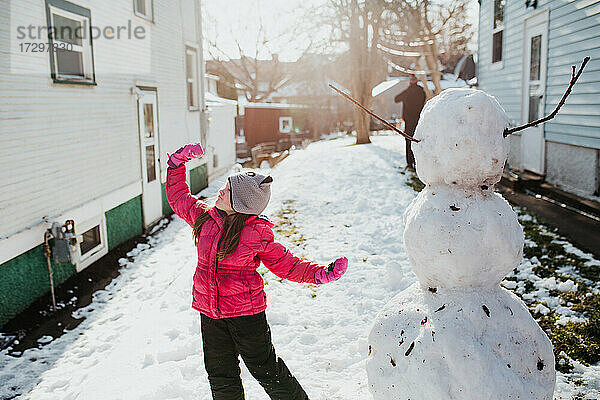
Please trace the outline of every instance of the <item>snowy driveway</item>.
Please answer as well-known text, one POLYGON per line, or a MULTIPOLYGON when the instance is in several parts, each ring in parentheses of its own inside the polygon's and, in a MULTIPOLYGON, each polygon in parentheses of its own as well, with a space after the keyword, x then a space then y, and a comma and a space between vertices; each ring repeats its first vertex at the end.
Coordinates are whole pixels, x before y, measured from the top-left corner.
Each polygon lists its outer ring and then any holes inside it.
MULTIPOLYGON (((348 273, 336 283, 320 286, 282 281, 269 272, 265 273, 268 302, 267 316, 271 325, 275 348, 313 400, 370 399, 365 368, 367 349, 366 338, 378 310, 397 293, 415 282, 402 242, 403 223, 401 214, 417 193, 406 185, 407 175, 400 174, 404 166, 404 141, 398 136, 372 137, 373 145, 354 146, 351 138, 313 143, 305 150, 296 152, 271 171, 274 180, 272 201, 266 212, 276 222, 276 238, 300 256, 325 264, 342 255, 349 258, 348 273)), ((202 359, 202 348, 198 313, 191 309, 191 281, 196 262, 191 229, 176 216, 167 227, 150 238, 149 245, 140 245, 130 253, 133 261, 121 260, 124 265, 120 276, 105 289, 96 293, 92 304, 77 312, 87 318, 78 327, 39 349, 29 349, 19 358, 0 355, 0 399, 12 398, 15 393, 27 393, 19 398, 39 400, 56 399, 211 399, 202 359)), ((260 386, 242 366, 246 398, 252 400, 269 399, 260 386)), ((202 193, 210 197, 224 182, 215 182, 202 193)))
MULTIPOLYGON (((280 280, 269 272, 265 276, 269 307, 267 311, 276 349, 313 399, 370 399, 364 365, 367 354, 366 337, 372 320, 381 306, 415 280, 402 246, 402 212, 415 195, 399 172, 404 165, 402 152, 405 143, 397 137, 374 138, 385 146, 353 146, 352 138, 314 143, 306 151, 297 151, 273 170, 273 196, 266 214, 284 226, 277 238, 298 255, 325 264, 344 254, 350 259, 348 273, 338 282, 319 287, 280 280)), ((211 399, 203 364, 198 312, 191 309, 191 280, 195 265, 195 252, 189 227, 177 217, 168 227, 151 238, 151 247, 140 245, 118 278, 104 290, 96 293, 93 303, 80 312, 88 317, 80 326, 40 349, 28 349, 20 359, 2 356, 0 397, 11 396, 10 386, 16 386, 29 399, 211 399)), ((244 368, 243 378, 248 400, 268 399, 263 390, 244 368)), ((216 182, 202 194, 211 195, 221 186, 216 182)))

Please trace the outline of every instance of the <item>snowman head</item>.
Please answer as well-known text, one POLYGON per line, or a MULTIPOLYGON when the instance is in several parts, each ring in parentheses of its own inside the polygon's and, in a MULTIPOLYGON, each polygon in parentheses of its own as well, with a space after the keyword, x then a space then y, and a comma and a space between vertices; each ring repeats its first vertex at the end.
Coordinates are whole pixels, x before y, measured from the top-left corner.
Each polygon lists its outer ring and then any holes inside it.
POLYGON ((490 187, 500 180, 509 149, 509 139, 503 136, 503 131, 509 124, 509 120, 505 112, 495 98, 482 91, 474 89, 454 89, 446 89, 440 94, 427 102, 421 113, 420 119, 414 137, 421 141, 413 144, 417 173, 420 179, 427 184, 445 184, 463 186, 485 186, 490 187))

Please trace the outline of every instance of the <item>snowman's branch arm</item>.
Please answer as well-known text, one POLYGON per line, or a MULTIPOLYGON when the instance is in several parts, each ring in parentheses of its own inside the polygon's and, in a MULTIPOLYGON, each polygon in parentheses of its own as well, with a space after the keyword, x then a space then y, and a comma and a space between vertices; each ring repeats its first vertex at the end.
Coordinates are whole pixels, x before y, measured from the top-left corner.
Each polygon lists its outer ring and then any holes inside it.
POLYGON ((419 142, 420 140, 414 138, 408 135, 396 127, 380 117, 365 107, 356 100, 339 89, 330 83, 329 86, 347 99, 355 104, 370 115, 378 120, 391 129, 403 136, 407 139, 415 142, 419 142))
POLYGON ((574 85, 581 74, 585 66, 590 59, 589 55, 584 59, 577 73, 575 73, 576 66, 572 66, 572 74, 570 83, 566 91, 555 109, 552 113, 547 116, 524 125, 508 129, 508 128, 505 129, 503 134, 505 138, 506 137, 511 134, 530 127, 535 126, 539 124, 547 121, 555 117, 559 110, 564 104, 574 85))

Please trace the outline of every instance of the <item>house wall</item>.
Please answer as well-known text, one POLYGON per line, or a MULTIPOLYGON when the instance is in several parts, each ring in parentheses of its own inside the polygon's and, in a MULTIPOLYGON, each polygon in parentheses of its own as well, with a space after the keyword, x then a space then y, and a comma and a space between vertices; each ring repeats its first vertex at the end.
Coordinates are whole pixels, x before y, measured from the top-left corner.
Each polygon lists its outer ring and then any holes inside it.
POLYGON ((249 148, 261 143, 270 142, 276 142, 281 139, 288 139, 293 136, 298 137, 305 137, 309 138, 311 134, 304 134, 303 131, 308 128, 308 115, 309 109, 305 108, 295 108, 289 107, 283 108, 267 107, 263 108, 255 107, 246 107, 244 118, 244 133, 246 142, 249 148), (299 129, 301 133, 295 135, 279 132, 279 117, 292 117, 293 129, 299 129))
MULTIPOLYGON (((68 218, 75 219, 76 228, 88 225, 90 220, 99 221, 105 230, 106 252, 126 240, 142 233, 142 178, 136 97, 130 89, 135 86, 157 88, 159 148, 163 198, 166 175, 165 153, 174 151, 183 144, 201 141, 202 111, 187 109, 185 46, 198 48, 199 67, 202 53, 198 20, 200 13, 198 0, 153 0, 154 20, 150 21, 133 14, 133 1, 108 0, 100 2, 89 0, 74 0, 69 2, 91 10, 91 25, 99 27, 129 25, 145 28, 145 40, 99 38, 92 41, 96 85, 54 83, 51 78, 49 52, 19 52, 15 45, 17 26, 46 26, 45 2, 41 0, 18 0, 0 5, 0 24, 8 29, 0 29, 0 47, 10 51, 0 56, 0 222, 0 325, 49 289, 46 262, 40 255, 44 232, 50 226, 43 220, 64 222, 68 218), (7 300, 13 292, 20 292, 16 300, 7 300)), ((207 179, 206 160, 193 160, 189 169, 194 176, 196 189, 207 179)), ((56 285, 75 272, 75 268, 57 266, 56 285)), ((172 211, 163 199, 163 213, 168 214, 172 211)))
MULTIPOLYGON (((495 96, 506 111, 512 123, 516 125, 523 123, 527 117, 521 114, 522 103, 521 94, 524 45, 524 19, 545 9, 549 9, 547 76, 546 74, 545 115, 552 113, 569 84, 571 65, 580 65, 585 56, 590 56, 591 60, 575 86, 566 103, 555 118, 544 125, 544 133, 546 144, 545 174, 547 182, 584 196, 598 196, 599 174, 598 155, 600 144, 600 0, 539 0, 537 9, 526 8, 523 1, 507 0, 505 7, 505 24, 502 63, 491 65, 493 0, 482 0, 479 13, 479 31, 478 78, 479 88, 495 96)), ((511 136, 511 151, 508 162, 512 168, 522 169, 522 159, 528 155, 522 153, 520 135, 511 136)))
POLYGON ((233 166, 236 161, 235 136, 235 120, 237 113, 237 107, 235 102, 224 102, 222 103, 214 102, 207 103, 209 115, 209 123, 208 130, 207 147, 210 151, 208 162, 208 174, 210 179, 220 176, 233 166), (218 156, 214 158, 215 153, 218 156))
POLYGON ((598 184, 599 168, 598 159, 599 151, 594 149, 557 143, 549 141, 546 145, 547 158, 546 163, 546 181, 553 183, 567 191, 586 196, 594 195, 598 196, 598 184))
POLYGON ((286 109, 279 109, 269 108, 265 109, 261 108, 246 108, 244 116, 244 133, 248 147, 249 149, 259 143, 270 142, 277 142, 280 136, 279 129, 279 118, 283 116, 291 116, 290 110, 286 109))

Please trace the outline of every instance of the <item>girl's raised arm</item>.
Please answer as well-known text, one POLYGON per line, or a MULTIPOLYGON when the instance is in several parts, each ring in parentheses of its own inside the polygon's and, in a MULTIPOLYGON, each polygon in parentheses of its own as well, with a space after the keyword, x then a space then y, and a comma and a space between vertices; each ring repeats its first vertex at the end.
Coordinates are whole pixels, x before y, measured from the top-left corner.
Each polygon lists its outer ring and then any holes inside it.
POLYGON ((202 156, 203 152, 202 146, 199 143, 195 144, 189 144, 180 148, 176 152, 169 156, 167 163, 168 165, 167 172, 166 193, 168 202, 175 213, 187 222, 190 226, 194 225, 195 220, 200 213, 205 210, 208 206, 190 193, 189 187, 186 181, 186 170, 185 163, 193 158, 197 158, 202 156))

